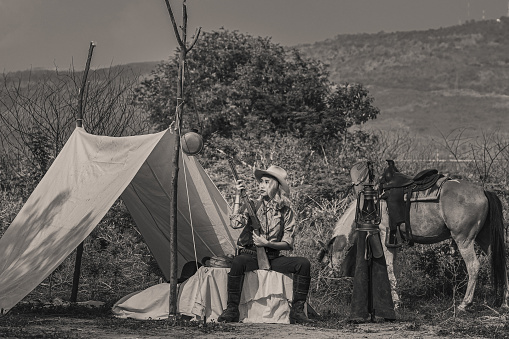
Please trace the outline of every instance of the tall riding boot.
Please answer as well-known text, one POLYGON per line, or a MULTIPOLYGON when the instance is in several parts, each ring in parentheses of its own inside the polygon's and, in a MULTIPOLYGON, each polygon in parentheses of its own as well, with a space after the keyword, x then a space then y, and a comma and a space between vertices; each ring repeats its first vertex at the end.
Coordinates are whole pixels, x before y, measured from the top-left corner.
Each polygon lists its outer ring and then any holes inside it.
POLYGON ((290 313, 290 323, 305 323, 312 322, 307 317, 304 311, 304 306, 306 302, 311 280, 311 277, 294 274, 293 277, 293 296, 292 307, 290 313))
POLYGON ((218 322, 238 322, 240 317, 239 306, 242 289, 244 277, 244 275, 236 276, 232 276, 228 273, 228 280, 227 285, 228 295, 227 308, 223 312, 217 319, 218 322))

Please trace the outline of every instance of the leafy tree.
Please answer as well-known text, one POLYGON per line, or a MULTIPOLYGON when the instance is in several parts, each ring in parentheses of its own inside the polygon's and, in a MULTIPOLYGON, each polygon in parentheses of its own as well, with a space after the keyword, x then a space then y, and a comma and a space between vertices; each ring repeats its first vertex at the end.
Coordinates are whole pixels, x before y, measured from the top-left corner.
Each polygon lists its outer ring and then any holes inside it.
POLYGON ((326 145, 329 141, 347 139, 347 131, 350 127, 364 123, 371 119, 375 119, 379 113, 379 109, 372 105, 373 99, 362 85, 358 84, 345 84, 340 86, 335 86, 334 90, 325 98, 325 109, 318 111, 310 111, 298 113, 294 118, 294 126, 300 137, 313 141, 313 145, 326 145))
MULTIPOLYGON (((367 90, 360 85, 335 86, 328 79, 328 72, 321 62, 304 58, 296 48, 287 49, 271 42, 270 38, 254 37, 234 31, 221 30, 217 32, 204 33, 192 52, 188 55, 186 79, 187 107, 187 126, 193 128, 199 120, 202 134, 206 137, 213 133, 228 137, 237 135, 246 138, 257 138, 266 133, 294 134, 311 142, 313 146, 330 139, 337 139, 350 126, 375 118, 379 111, 372 106, 367 90)), ((149 113, 151 121, 161 130, 171 124, 173 107, 168 107, 168 97, 173 97, 176 103, 177 58, 172 58, 167 62, 161 63, 148 79, 142 82, 137 94, 137 99, 149 113)))

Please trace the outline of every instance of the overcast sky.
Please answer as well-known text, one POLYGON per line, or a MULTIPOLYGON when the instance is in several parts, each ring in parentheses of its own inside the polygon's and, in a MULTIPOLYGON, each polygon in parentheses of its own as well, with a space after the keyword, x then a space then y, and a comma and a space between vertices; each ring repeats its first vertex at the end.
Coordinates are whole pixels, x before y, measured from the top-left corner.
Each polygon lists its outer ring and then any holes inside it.
MULTIPOLYGON (((142 61, 165 61, 173 52, 177 45, 164 0, 0 0, 0 73, 39 67, 67 69, 73 64, 75 68, 84 68, 90 41, 97 42, 92 63, 93 68, 142 61)), ((505 0, 187 0, 188 16, 188 34, 192 35, 199 26, 205 31, 217 30, 222 27, 256 36, 271 37, 273 42, 290 46, 324 40, 340 34, 388 32, 431 29, 456 25, 470 19, 496 19, 508 14, 509 1, 505 0)), ((170 0, 176 19, 181 22, 182 0, 170 0)))

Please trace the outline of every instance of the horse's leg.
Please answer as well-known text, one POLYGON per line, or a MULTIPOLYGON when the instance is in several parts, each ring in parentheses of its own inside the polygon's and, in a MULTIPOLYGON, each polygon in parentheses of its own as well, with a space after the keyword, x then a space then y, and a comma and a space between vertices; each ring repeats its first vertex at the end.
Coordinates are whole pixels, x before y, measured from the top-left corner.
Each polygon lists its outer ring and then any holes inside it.
POLYGON ((503 299, 501 307, 504 310, 509 310, 509 306, 508 302, 509 296, 509 284, 508 279, 506 274, 505 280, 505 284, 506 288, 504 291, 503 299))
MULTIPOLYGON (((509 309, 509 287, 509 283, 507 274, 505 274, 504 277, 504 284, 505 288, 503 292, 503 297, 501 305, 500 304, 501 309, 505 311, 506 313, 509 309)), ((488 253, 487 251, 484 253, 488 253)), ((494 255, 493 252, 492 255, 494 255)))
POLYGON ((394 263, 396 259, 397 252, 398 248, 390 248, 390 249, 385 246, 385 228, 381 227, 381 231, 380 234, 383 248, 387 267, 387 272, 391 287, 391 294, 392 298, 395 308, 398 308, 401 303, 399 296, 397 292, 397 281, 396 276, 394 272, 394 263))
POLYGON ((452 238, 456 243, 466 265, 468 276, 468 281, 466 291, 463 300, 458 307, 458 310, 462 311, 472 304, 479 271, 481 266, 478 258, 475 252, 474 243, 476 237, 482 229, 489 212, 489 205, 486 194, 480 187, 464 182, 451 180, 446 182, 443 186, 439 203, 441 215, 450 232, 452 238))
POLYGON ((397 281, 396 276, 394 272, 394 262, 396 259, 397 249, 394 248, 388 249, 384 247, 384 252, 386 260, 388 277, 391 285, 391 292, 392 298, 395 308, 398 308, 401 302, 399 296, 397 292, 397 281))
POLYGON ((479 271, 480 267, 480 263, 476 255, 473 241, 466 242, 461 242, 457 243, 458 247, 463 259, 465 262, 468 274, 468 282, 464 298, 460 305, 458 306, 458 310, 465 311, 467 307, 472 304, 479 271))

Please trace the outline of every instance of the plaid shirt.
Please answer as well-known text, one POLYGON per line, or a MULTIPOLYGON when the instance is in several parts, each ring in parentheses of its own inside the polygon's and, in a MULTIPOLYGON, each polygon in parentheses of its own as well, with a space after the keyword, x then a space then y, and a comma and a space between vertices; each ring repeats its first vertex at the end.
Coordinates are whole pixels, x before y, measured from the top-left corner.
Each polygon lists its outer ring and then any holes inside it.
MULTIPOLYGON (((283 201, 276 201, 273 199, 268 202, 262 199, 258 199, 254 202, 257 209, 256 213, 261 226, 260 231, 260 235, 264 237, 271 242, 278 242, 282 241, 288 243, 293 250, 294 242, 294 234, 296 222, 294 212, 288 204, 283 201)), ((237 244, 242 247, 249 247, 253 245, 252 232, 253 230, 247 207, 243 204, 239 210, 238 214, 234 214, 230 215, 231 228, 238 228, 245 227, 239 238, 237 244)))

